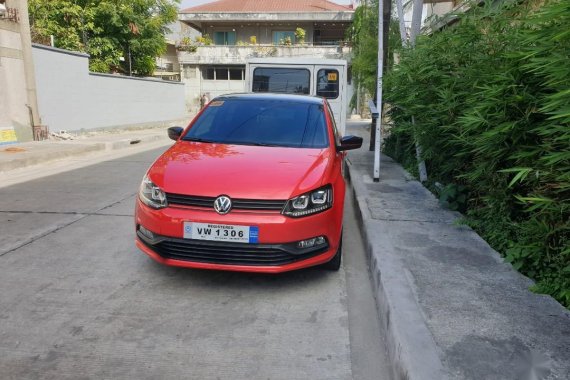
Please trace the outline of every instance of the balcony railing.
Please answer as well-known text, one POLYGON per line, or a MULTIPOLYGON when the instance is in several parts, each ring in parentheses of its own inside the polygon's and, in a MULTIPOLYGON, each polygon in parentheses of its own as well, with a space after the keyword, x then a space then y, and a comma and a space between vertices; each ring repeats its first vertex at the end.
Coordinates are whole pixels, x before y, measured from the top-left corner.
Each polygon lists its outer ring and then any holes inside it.
POLYGON ((178 57, 180 64, 244 64, 248 58, 276 57, 307 57, 337 59, 349 59, 351 51, 350 46, 332 45, 323 45, 297 44, 288 46, 284 45, 260 45, 228 46, 213 45, 203 46, 183 46, 179 47, 178 57))

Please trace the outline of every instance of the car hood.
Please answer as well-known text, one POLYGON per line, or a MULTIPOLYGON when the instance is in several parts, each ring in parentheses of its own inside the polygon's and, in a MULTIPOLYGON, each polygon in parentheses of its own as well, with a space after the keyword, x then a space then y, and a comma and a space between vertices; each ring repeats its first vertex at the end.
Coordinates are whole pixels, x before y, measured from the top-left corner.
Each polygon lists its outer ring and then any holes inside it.
POLYGON ((326 149, 315 149, 233 145, 180 141, 162 155, 150 169, 149 176, 152 181, 168 193, 215 197, 224 194, 233 198, 256 199, 287 199, 318 187, 323 184, 323 180, 330 162, 330 152, 326 149))

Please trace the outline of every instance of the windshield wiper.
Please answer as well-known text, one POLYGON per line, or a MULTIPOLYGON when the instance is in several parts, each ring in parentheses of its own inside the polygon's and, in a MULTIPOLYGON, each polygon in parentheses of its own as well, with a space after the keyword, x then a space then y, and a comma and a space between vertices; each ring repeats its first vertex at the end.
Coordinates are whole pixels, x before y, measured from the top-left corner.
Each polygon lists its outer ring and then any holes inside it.
POLYGON ((217 143, 217 142, 212 140, 200 138, 194 137, 186 137, 182 139, 185 141, 199 142, 208 143, 217 143))

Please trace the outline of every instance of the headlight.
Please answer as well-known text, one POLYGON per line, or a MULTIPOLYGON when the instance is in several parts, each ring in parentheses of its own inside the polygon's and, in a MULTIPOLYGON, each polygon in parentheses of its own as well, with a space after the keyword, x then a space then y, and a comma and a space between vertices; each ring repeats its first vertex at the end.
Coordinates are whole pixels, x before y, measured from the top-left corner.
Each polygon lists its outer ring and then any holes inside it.
POLYGON ((329 185, 323 187, 296 197, 289 200, 285 206, 282 213, 287 216, 292 217, 302 217, 318 213, 326 210, 332 207, 333 202, 332 189, 333 188, 329 185))
POLYGON ((162 189, 157 186, 145 175, 141 184, 139 193, 139 197, 142 202, 148 206, 157 209, 167 207, 166 195, 162 189))

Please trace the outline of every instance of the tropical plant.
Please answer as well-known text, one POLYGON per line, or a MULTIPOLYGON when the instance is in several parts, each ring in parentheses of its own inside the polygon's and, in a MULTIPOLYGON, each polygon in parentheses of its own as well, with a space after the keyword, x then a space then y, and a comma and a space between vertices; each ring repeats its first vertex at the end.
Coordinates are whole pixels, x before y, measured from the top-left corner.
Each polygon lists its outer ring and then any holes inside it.
POLYGON ((204 34, 204 35, 196 37, 196 41, 198 45, 208 46, 213 44, 213 41, 209 34, 204 34))
POLYGON ((151 75, 155 68, 155 58, 163 53, 166 49, 165 33, 168 32, 167 25, 177 19, 178 0, 29 0, 29 9, 32 38, 34 42, 43 43, 50 40, 50 36, 54 36, 56 47, 90 53, 90 70, 108 72, 113 68, 123 65, 123 71, 131 71, 139 75, 151 75))
POLYGON ((300 44, 304 44, 305 43, 305 39, 306 33, 305 29, 298 27, 297 27, 295 31, 295 34, 296 42, 300 44))
POLYGON ((390 115, 395 124, 384 150, 406 165, 416 166, 415 143, 421 145, 431 180, 450 185, 449 189, 465 187, 467 222, 478 232, 518 270, 536 280, 535 290, 553 295, 566 306, 570 306, 570 65, 570 2, 562 0, 548 0, 544 2, 490 2, 460 15, 457 23, 429 36, 419 36, 415 49, 401 48, 399 64, 386 74, 384 84, 385 101, 392 104, 390 115))
POLYGON ((279 45, 290 46, 292 45, 292 40, 290 36, 287 36, 282 39, 279 40, 279 45))

